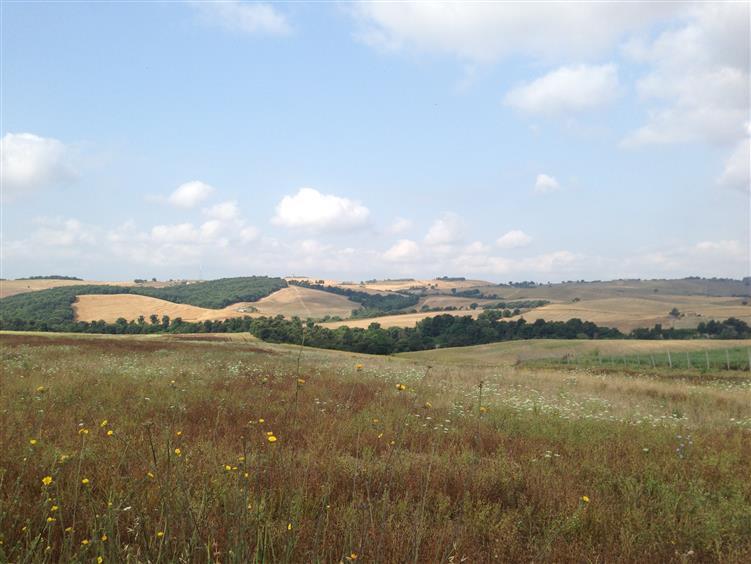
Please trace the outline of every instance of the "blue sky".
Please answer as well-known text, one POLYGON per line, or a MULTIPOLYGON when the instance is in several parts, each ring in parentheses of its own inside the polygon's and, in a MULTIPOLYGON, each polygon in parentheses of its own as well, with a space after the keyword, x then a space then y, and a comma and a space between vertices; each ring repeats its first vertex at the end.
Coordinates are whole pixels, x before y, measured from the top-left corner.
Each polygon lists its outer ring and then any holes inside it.
POLYGON ((352 280, 375 277, 462 275, 499 281, 527 279, 546 281, 624 277, 741 276, 749 274, 749 5, 706 3, 451 4, 337 3, 4 3, 2 7, 2 270, 5 277, 55 273, 102 279, 214 277, 249 274, 306 274, 352 280))

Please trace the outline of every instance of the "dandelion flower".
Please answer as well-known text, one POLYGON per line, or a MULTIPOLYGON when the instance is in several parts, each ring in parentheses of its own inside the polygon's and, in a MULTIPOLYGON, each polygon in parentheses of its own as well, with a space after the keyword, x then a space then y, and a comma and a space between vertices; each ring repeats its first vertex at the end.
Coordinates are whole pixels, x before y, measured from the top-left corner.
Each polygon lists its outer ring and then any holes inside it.
POLYGON ((590 502, 590 498, 587 496, 585 495, 581 497, 581 501, 585 503, 589 503, 590 502))
POLYGON ((146 474, 150 479, 154 479, 155 477, 155 475, 150 471, 146 474))
POLYGON ((82 546, 83 544, 84 546, 89 544, 89 540, 87 539, 83 539, 81 542, 82 546))
POLYGON ((111 437, 114 433, 113 430, 108 430, 106 434, 111 437))
POLYGON ((271 431, 267 432, 266 433, 267 436, 272 436, 273 434, 273 432, 271 431))
POLYGON ((267 437, 268 442, 273 443, 277 441, 277 437, 272 434, 267 437))
POLYGON ((82 428, 77 432, 81 435, 87 435, 89 434, 89 430, 86 428, 82 428))
POLYGON ((103 534, 101 537, 101 541, 106 541, 108 540, 108 536, 107 534, 103 534))
POLYGON ((291 531, 292 529, 292 524, 290 523, 288 523, 288 525, 287 529, 291 531))
POLYGON ((53 478, 50 476, 46 476, 41 479, 44 486, 48 486, 53 482, 53 478))
POLYGON ((183 436, 182 435, 182 431, 178 431, 175 433, 177 437, 183 436))
POLYGON ((38 439, 30 439, 29 442, 30 445, 36 445, 38 441, 36 440, 38 439))
POLYGON ((244 462, 245 460, 245 456, 240 455, 239 457, 238 455, 238 461, 240 462, 244 462))
POLYGON ((46 518, 47 523, 51 523, 56 521, 56 519, 50 516, 46 518))
POLYGON ((402 384, 403 383, 399 383, 395 385, 395 387, 398 391, 402 391, 406 390, 406 385, 402 384))
POLYGON ((179 457, 181 456, 182 452, 180 448, 175 448, 174 450, 174 454, 179 457))
POLYGON ((158 531, 156 534, 157 538, 161 538, 164 537, 164 532, 162 531, 158 531))
POLYGON ((104 428, 108 424, 108 420, 106 419, 104 419, 100 424, 100 428, 104 428))
POLYGON ((98 556, 97 559, 97 564, 103 564, 104 560, 105 559, 101 556, 98 556))
POLYGON ((87 478, 83 478, 81 481, 82 484, 84 485, 88 485, 90 484, 90 480, 87 478))
POLYGON ((68 528, 67 526, 64 530, 65 533, 70 533, 74 530, 73 529, 70 525, 68 528))
POLYGON ((229 465, 224 465, 224 469, 227 471, 231 471, 232 469, 233 468, 229 465))
POLYGON ((351 552, 351 553, 349 556, 349 560, 353 561, 358 559, 358 554, 355 552, 351 552))
POLYGON ((58 511, 59 507, 58 505, 52 505, 50 509, 51 513, 52 512, 58 511))
POLYGON ((265 419, 261 418, 259 418, 258 421, 258 423, 263 424, 265 421, 265 419))

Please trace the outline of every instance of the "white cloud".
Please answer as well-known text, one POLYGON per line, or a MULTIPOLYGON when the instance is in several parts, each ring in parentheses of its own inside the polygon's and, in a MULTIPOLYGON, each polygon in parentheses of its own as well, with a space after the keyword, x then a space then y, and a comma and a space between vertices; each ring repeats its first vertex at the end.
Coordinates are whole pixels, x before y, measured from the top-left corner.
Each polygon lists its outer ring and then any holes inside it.
POLYGON ((191 222, 171 225, 157 225, 152 228, 150 233, 153 240, 158 243, 176 243, 197 242, 200 238, 200 232, 191 222))
POLYGON ((438 219, 434 221, 425 237, 425 242, 430 245, 452 245, 458 243, 463 239, 464 223, 461 218, 456 213, 445 213, 438 219))
POLYGON ((194 180, 180 185, 168 198, 168 202, 175 206, 185 208, 190 208, 194 207, 209 197, 215 190, 212 186, 198 180, 194 180))
POLYGON ((406 261, 415 259, 419 254, 419 245, 414 241, 406 239, 403 239, 398 241, 386 251, 382 254, 384 258, 389 261, 406 261))
POLYGON ((509 92, 504 99, 506 104, 520 110, 531 113, 556 114, 586 110, 602 106, 615 99, 618 89, 618 74, 616 66, 611 64, 597 66, 581 65, 561 67, 529 83, 518 86, 509 92))
POLYGON ((496 244, 499 248, 506 249, 511 249, 524 247, 530 244, 532 240, 532 238, 521 230, 511 230, 496 240, 496 244))
POLYGON ((349 199, 332 195, 325 195, 312 188, 301 188, 295 195, 284 197, 277 206, 275 215, 272 219, 272 223, 289 228, 305 228, 319 230, 342 230, 355 228, 366 224, 370 213, 368 209, 359 203, 349 199))
POLYGON ((534 191, 540 194, 548 193, 556 191, 560 189, 560 185, 558 181, 553 177, 546 174, 540 173, 537 177, 535 182, 534 191))
POLYGON ((751 139, 747 138, 739 142, 733 152, 725 162, 724 169, 718 180, 719 184, 726 187, 738 189, 746 192, 751 191, 751 139))
POLYGON ((252 34, 286 35, 292 30, 285 16, 268 3, 247 3, 234 0, 224 0, 219 2, 193 2, 194 7, 199 10, 205 20, 209 23, 221 26, 229 30, 252 34))
POLYGON ((0 159, 2 174, 3 198, 9 199, 41 189, 58 186, 74 179, 78 175, 72 165, 70 151, 62 142, 52 138, 45 138, 29 133, 5 133, 0 144, 0 159))
POLYGON ((226 221, 234 219, 239 216, 239 209, 236 201, 224 201, 226 202, 221 202, 204 210, 204 213, 211 218, 226 221))
POLYGON ((704 241, 700 242, 695 245, 695 250, 702 253, 711 253, 737 257, 742 256, 745 252, 742 245, 738 241, 732 240, 721 240, 719 241, 704 241))
POLYGON ((388 228, 387 231, 391 234, 400 234, 408 230, 412 227, 413 223, 411 220, 401 217, 397 217, 388 228))
POLYGON ((357 36, 371 46, 388 51, 409 51, 450 55, 471 63, 491 63, 508 56, 523 55, 557 60, 568 57, 592 57, 611 47, 628 33, 670 16, 684 9, 681 3, 655 2, 579 3, 574 9, 565 3, 511 2, 477 3, 461 2, 360 2, 352 10, 362 26, 357 36), (572 33, 572 30, 586 30, 586 33, 572 33))
POLYGON ((624 139, 624 145, 631 146, 666 143, 701 142, 724 144, 736 142, 746 134, 744 125, 748 120, 749 102, 749 3, 716 3, 695 4, 684 26, 665 30, 652 42, 641 39, 630 40, 624 47, 625 55, 635 61, 650 66, 649 72, 637 81, 637 90, 642 101, 649 104, 647 122, 624 139))

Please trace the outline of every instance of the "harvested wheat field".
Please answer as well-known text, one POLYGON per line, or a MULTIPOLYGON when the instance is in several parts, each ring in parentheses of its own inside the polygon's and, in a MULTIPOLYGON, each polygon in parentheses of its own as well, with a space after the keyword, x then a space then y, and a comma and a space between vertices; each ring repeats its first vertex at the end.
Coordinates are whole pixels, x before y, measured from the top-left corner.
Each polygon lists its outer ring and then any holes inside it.
POLYGON ((297 316, 302 319, 311 318, 320 318, 327 315, 345 317, 349 317, 352 311, 361 307, 358 303, 354 302, 343 296, 324 291, 292 285, 275 292, 250 305, 256 308, 261 315, 283 315, 287 317, 297 316))
POLYGON ((342 296, 318 290, 291 286, 270 294, 256 302, 240 302, 221 309, 212 309, 184 304, 179 304, 156 298, 131 294, 89 295, 80 295, 73 305, 76 321, 94 321, 103 320, 112 323, 120 317, 130 321, 142 316, 148 319, 153 314, 160 316, 166 315, 173 319, 179 317, 186 321, 222 320, 234 317, 267 315, 271 316, 282 315, 286 317, 317 318, 327 315, 336 315, 348 317, 353 309, 358 309, 360 305, 342 296))
POLYGON ((627 331, 642 327, 651 327, 658 323, 679 328, 696 327, 700 321, 712 319, 724 319, 734 317, 747 321, 751 320, 751 307, 742 304, 743 298, 724 298, 700 296, 671 296, 666 295, 648 298, 613 298, 585 300, 574 303, 554 303, 529 311, 520 316, 530 322, 540 319, 551 321, 565 321, 576 318, 627 331), (669 312, 676 307, 683 316, 679 318, 670 317, 669 312))
POLYGON ((185 321, 200 321, 225 319, 250 315, 237 310, 249 304, 234 304, 223 309, 216 310, 184 304, 179 304, 156 298, 132 294, 113 294, 109 295, 79 295, 73 305, 75 319, 79 321, 94 321, 103 320, 111 323, 122 317, 130 321, 142 316, 147 319, 153 314, 161 317, 166 315, 173 319, 180 317, 185 321))
MULTIPOLYGON (((34 280, 4 280, 0 281, 0 299, 13 295, 37 291, 66 286, 87 285, 103 285, 126 286, 134 286, 134 282, 109 282, 82 280, 42 279, 36 279, 34 280)), ((155 287, 160 284, 147 283, 140 286, 151 286, 155 287)))

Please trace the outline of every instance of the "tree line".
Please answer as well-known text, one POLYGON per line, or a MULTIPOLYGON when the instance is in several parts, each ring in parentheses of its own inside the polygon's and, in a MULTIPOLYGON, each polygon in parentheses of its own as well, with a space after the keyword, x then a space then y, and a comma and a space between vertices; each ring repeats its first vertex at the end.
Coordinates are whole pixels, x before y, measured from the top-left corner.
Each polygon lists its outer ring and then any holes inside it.
POLYGON ((346 327, 333 329, 316 325, 313 320, 303 321, 298 318, 287 319, 283 317, 234 318, 221 321, 187 322, 179 318, 151 316, 148 320, 143 317, 130 322, 121 317, 115 323, 70 321, 53 325, 46 322, 30 322, 18 320, 0 320, 0 329, 117 334, 182 333, 236 333, 247 332, 267 342, 299 344, 304 340, 305 346, 371 354, 387 354, 447 347, 459 347, 513 340, 544 339, 638 339, 751 338, 751 329, 745 322, 733 318, 694 329, 664 329, 658 325, 651 329, 637 329, 626 335, 615 328, 604 327, 575 318, 565 322, 538 320, 530 324, 524 319, 513 321, 502 320, 497 311, 487 311, 474 318, 467 316, 440 315, 419 321, 415 327, 384 328, 374 321, 367 329, 346 327))

